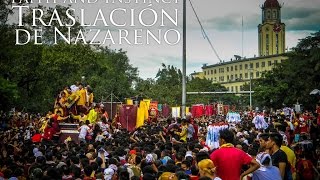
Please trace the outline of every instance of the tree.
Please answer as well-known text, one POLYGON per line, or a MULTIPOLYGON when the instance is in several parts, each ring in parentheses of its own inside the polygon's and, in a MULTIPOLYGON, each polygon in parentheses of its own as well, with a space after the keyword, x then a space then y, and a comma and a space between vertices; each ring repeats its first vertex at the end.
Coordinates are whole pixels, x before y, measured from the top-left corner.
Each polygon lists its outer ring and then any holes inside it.
MULTIPOLYGON (((51 43, 40 45, 35 45, 31 43, 23 46, 15 46, 15 25, 10 25, 4 20, 0 27, 1 36, 0 41, 0 78, 2 86, 1 89, 2 94, 0 103, 0 107, 11 105, 21 109, 24 107, 29 111, 44 112, 53 108, 53 103, 56 96, 63 87, 72 85, 77 81, 81 81, 81 77, 85 76, 86 83, 90 84, 93 89, 95 96, 95 101, 99 101, 106 97, 112 92, 122 99, 126 97, 132 93, 132 83, 138 79, 138 69, 132 66, 125 52, 121 50, 111 50, 106 47, 95 47, 79 43, 77 44, 68 44, 60 41, 55 46, 51 43)), ((2 12, 10 13, 6 11, 10 5, 9 0, 5 5, 1 0, 0 9, 0 16, 2 17, 2 12)), ((45 29, 44 39, 50 39, 50 29, 45 29)), ((53 9, 49 8, 44 15, 44 19, 48 18, 48 14, 52 13, 53 9)), ((69 7, 56 7, 60 11, 66 11, 69 7)), ((26 24, 30 23, 29 19, 30 15, 26 14, 25 19, 26 24)), ((75 24, 74 30, 81 28, 75 24)), ((28 25, 25 27, 30 29, 33 27, 28 25)), ((68 20, 60 16, 64 20, 68 20)))
POLYGON ((300 40, 298 44, 293 50, 293 51, 287 54, 289 58, 288 60, 280 64, 275 68, 271 71, 266 73, 264 78, 258 81, 254 89, 255 92, 254 97, 263 104, 269 106, 273 106, 277 108, 282 107, 284 103, 286 105, 291 106, 298 101, 304 105, 307 109, 313 108, 316 98, 309 95, 312 90, 320 87, 320 76, 319 72, 320 64, 320 31, 305 38, 300 40))
MULTIPOLYGON (((220 84, 212 83, 213 82, 207 79, 193 78, 189 78, 187 84, 187 91, 190 92, 217 92, 228 91, 225 87, 220 84)), ((226 104, 236 104, 237 102, 237 98, 235 95, 225 94, 211 94, 209 95, 188 95, 187 102, 189 105, 201 103, 208 103, 219 102, 217 101, 223 102, 226 104)))
MULTIPOLYGON (((162 68, 158 70, 157 75, 155 79, 149 79, 145 80, 141 79, 137 82, 135 89, 137 94, 141 94, 146 97, 151 98, 160 102, 161 103, 166 103, 172 106, 178 106, 181 104, 182 90, 182 75, 181 70, 173 66, 169 65, 162 64, 162 68)), ((209 80, 189 77, 187 79, 186 86, 187 92, 194 92, 223 91, 227 89, 219 84, 214 84, 209 80)), ((209 103, 218 101, 222 101, 228 104, 233 104, 237 102, 237 97, 233 95, 187 95, 187 105, 190 106, 193 104, 204 103, 209 103)))
POLYGON ((9 110, 11 106, 15 103, 18 98, 19 98, 18 95, 17 85, 1 77, 0 78, 0 109, 3 110, 9 110))

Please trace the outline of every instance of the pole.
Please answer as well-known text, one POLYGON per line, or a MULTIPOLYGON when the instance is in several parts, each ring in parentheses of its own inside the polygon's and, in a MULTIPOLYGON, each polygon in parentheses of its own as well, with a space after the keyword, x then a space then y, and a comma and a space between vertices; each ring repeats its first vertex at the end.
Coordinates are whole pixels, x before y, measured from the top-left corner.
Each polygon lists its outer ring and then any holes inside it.
POLYGON ((251 93, 252 87, 252 83, 251 70, 250 73, 250 96, 249 94, 250 98, 250 110, 252 110, 252 91, 251 93))
POLYGON ((128 115, 127 113, 126 118, 127 116, 126 121, 127 119, 126 124, 126 128, 129 132, 128 127, 128 115))
POLYGON ((113 93, 111 91, 111 115, 110 116, 112 121, 113 119, 113 113, 112 115, 113 111, 113 93))
POLYGON ((186 107, 186 0, 183 0, 183 52, 182 69, 182 114, 181 112, 182 117, 185 117, 186 107))
POLYGON ((244 57, 243 50, 243 15, 242 18, 242 59, 244 57))
MULTIPOLYGON (((203 94, 249 94, 250 92, 248 91, 240 91, 236 92, 226 91, 218 91, 216 92, 187 92, 187 94, 191 95, 200 94, 198 95, 203 94)), ((254 91, 250 91, 252 92, 250 93, 254 93, 254 91)))

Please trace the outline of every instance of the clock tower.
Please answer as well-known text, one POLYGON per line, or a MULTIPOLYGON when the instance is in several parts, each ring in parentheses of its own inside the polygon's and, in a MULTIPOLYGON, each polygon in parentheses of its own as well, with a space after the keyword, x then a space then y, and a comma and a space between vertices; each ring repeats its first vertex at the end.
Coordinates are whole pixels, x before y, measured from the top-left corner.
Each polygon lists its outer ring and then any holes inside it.
POLYGON ((274 55, 285 53, 285 24, 281 22, 281 6, 277 0, 266 0, 262 6, 261 8, 262 10, 262 23, 258 25, 258 39, 259 56, 263 56, 274 55))

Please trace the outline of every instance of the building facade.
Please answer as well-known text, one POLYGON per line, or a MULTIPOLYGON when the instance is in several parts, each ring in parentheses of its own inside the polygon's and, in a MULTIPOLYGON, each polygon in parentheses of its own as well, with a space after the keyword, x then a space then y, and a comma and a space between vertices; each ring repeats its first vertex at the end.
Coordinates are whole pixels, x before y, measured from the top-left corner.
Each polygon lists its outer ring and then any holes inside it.
POLYGON ((261 57, 252 58, 236 60, 231 61, 212 65, 205 65, 202 67, 203 71, 203 76, 208 79, 215 83, 219 83, 224 86, 230 91, 235 92, 242 91, 243 85, 248 82, 252 79, 258 79, 263 77, 264 73, 273 69, 277 64, 282 62, 288 58, 284 55, 273 55, 261 57))
POLYGON ((266 0, 264 4, 263 4, 261 8, 262 10, 262 24, 258 25, 258 41, 259 56, 266 56, 280 54, 285 53, 285 24, 281 22, 281 7, 277 0, 266 0))
POLYGON ((190 76, 194 78, 198 78, 202 79, 205 78, 204 73, 205 72, 193 72, 195 73, 191 73, 190 76))
POLYGON ((266 0, 262 6, 262 23, 258 25, 258 41, 259 57, 247 58, 236 57, 236 60, 232 60, 228 62, 222 62, 217 64, 211 65, 202 65, 202 73, 197 74, 195 73, 192 74, 193 77, 205 78, 210 80, 214 83, 219 83, 224 86, 230 91, 235 92, 242 91, 243 85, 250 82, 250 79, 258 79, 263 77, 264 73, 273 69, 277 64, 282 62, 288 59, 285 53, 285 24, 281 22, 281 6, 277 0, 266 0))

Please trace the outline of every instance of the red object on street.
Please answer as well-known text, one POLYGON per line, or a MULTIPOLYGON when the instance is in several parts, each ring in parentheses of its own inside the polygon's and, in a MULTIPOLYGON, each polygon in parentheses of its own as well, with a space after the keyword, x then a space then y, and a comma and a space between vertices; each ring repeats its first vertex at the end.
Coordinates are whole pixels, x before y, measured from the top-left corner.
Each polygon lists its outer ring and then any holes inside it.
POLYGON ((127 129, 129 131, 134 131, 136 124, 137 110, 137 106, 133 105, 122 105, 119 109, 119 121, 122 127, 127 129))

